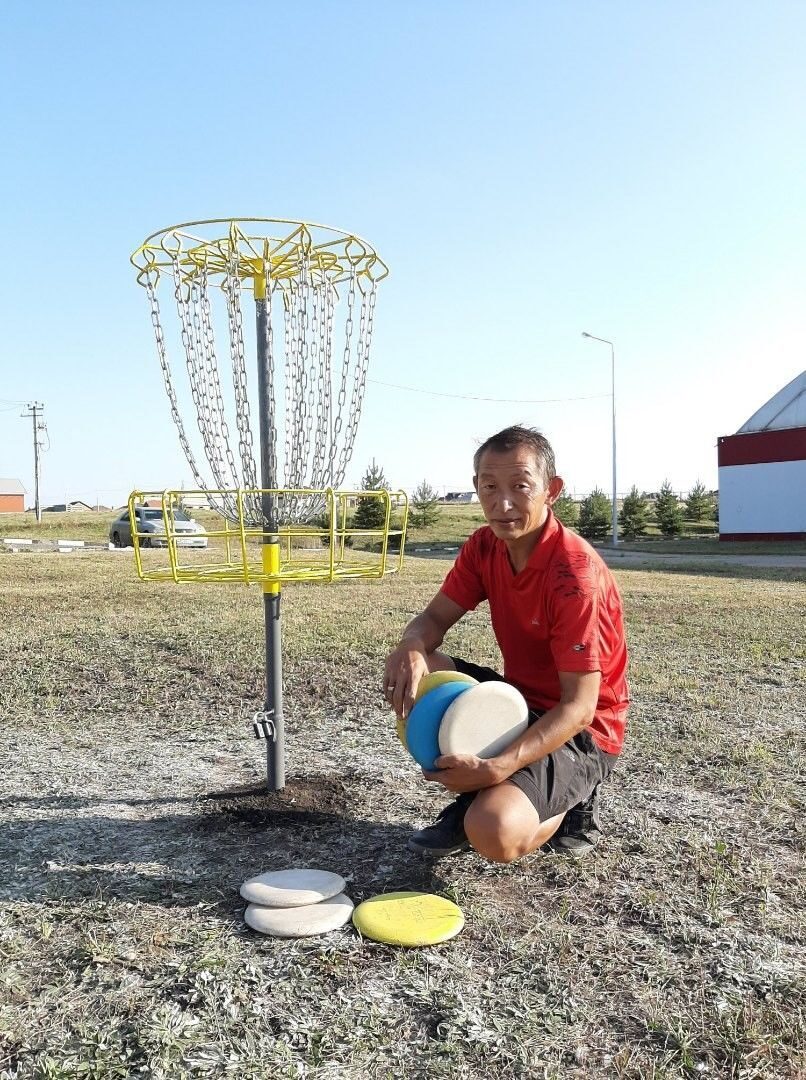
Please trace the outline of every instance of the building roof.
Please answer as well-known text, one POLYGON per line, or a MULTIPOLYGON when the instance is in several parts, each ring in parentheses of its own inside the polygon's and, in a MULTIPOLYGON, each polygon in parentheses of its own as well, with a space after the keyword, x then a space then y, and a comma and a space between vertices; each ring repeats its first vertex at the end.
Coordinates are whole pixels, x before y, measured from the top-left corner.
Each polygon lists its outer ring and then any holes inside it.
POLYGON ((65 512, 76 509, 94 510, 95 508, 84 502, 79 500, 75 500, 66 504, 54 504, 43 508, 43 512, 65 512))
POLYGON ((25 495, 25 489, 21 482, 16 479, 0 478, 0 495, 25 495))
POLYGON ((774 395, 739 428, 737 434, 799 427, 806 426, 806 371, 804 371, 774 395))

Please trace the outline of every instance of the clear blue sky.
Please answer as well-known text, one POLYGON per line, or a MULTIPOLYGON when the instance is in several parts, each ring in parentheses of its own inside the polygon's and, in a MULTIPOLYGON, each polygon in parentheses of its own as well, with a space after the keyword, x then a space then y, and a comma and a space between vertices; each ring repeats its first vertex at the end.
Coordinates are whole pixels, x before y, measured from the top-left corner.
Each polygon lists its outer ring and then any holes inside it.
POLYGON ((4 162, 0 173, 4 250, 0 270, 0 476, 18 477, 33 492, 30 425, 14 402, 44 401, 51 446, 42 463, 44 502, 73 497, 118 504, 133 486, 191 485, 164 396, 144 293, 135 284, 128 257, 147 234, 176 222, 229 215, 281 216, 329 223, 369 238, 393 271, 380 290, 370 384, 348 482, 356 485, 373 455, 393 485, 468 488, 476 442, 509 422, 535 423, 554 441, 561 473, 576 492, 610 485, 610 351, 579 336, 585 330, 616 342, 620 490, 716 483, 716 438, 732 431, 805 366, 806 5, 800 2, 476 2, 472 0, 304 3, 10 3, 3 5, 0 77, 4 162), (440 393, 516 399, 520 404, 493 404, 391 389, 383 381, 440 393), (533 405, 529 400, 604 395, 588 401, 533 405))

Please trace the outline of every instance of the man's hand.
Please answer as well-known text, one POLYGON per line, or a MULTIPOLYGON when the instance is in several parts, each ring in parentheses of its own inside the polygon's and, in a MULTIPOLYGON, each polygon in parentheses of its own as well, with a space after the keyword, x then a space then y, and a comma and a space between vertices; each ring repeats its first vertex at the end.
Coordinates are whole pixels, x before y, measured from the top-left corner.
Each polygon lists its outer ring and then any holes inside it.
POLYGON ((384 673, 384 695, 387 701, 391 705, 398 717, 408 716, 413 706, 417 688, 421 679, 429 670, 425 650, 410 642, 404 641, 389 655, 386 661, 384 673))
POLYGON ((424 611, 408 624, 398 645, 389 655, 385 663, 383 692, 386 699, 399 717, 407 716, 412 709, 417 688, 422 677, 429 672, 428 658, 442 643, 445 633, 466 611, 440 591, 431 601, 424 611))
POLYGON ((432 771, 422 770, 426 780, 441 783, 446 789, 458 793, 472 791, 493 786, 508 778, 509 773, 494 759, 482 759, 472 755, 445 755, 435 760, 436 770, 432 771))

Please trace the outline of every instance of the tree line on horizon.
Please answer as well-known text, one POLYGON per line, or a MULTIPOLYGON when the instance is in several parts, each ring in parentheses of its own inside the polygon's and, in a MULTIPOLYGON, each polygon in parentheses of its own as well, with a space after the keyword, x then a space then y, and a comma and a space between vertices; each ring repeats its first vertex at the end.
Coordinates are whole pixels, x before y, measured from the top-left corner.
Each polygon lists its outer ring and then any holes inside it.
MULTIPOLYGON (((663 537, 680 536, 685 521, 702 523, 718 521, 718 494, 707 490, 699 479, 683 500, 674 490, 666 478, 656 494, 640 492, 634 484, 628 495, 622 499, 618 517, 620 532, 625 538, 634 539, 646 535, 652 525, 656 525, 663 537)), ((610 534, 612 527, 612 505, 610 496, 600 489, 596 488, 579 502, 564 491, 552 506, 557 517, 564 525, 576 530, 587 539, 602 540, 610 534)), ((439 519, 441 501, 438 492, 424 479, 411 495, 410 525, 415 529, 429 527, 439 519)), ((385 517, 382 504, 375 500, 363 500, 356 509, 354 523, 357 528, 378 528, 385 517)), ((361 490, 380 490, 389 488, 382 468, 373 459, 361 481, 361 490)))

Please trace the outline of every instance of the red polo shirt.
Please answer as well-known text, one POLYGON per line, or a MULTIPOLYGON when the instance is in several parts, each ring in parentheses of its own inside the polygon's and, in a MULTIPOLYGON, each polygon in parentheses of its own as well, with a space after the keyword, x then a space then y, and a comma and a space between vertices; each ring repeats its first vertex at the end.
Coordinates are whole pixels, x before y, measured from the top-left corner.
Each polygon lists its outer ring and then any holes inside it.
POLYGON ((621 597, 613 577, 603 560, 585 540, 564 527, 551 512, 525 569, 515 574, 505 544, 486 526, 476 531, 464 544, 440 591, 464 609, 473 610, 485 599, 489 601, 493 629, 504 661, 504 678, 521 690, 531 708, 545 711, 559 703, 561 691, 558 672, 602 672, 596 713, 589 730, 596 744, 607 753, 618 754, 622 748, 630 692, 626 680, 627 656, 621 597))

